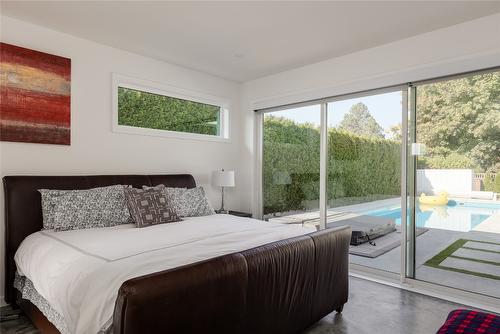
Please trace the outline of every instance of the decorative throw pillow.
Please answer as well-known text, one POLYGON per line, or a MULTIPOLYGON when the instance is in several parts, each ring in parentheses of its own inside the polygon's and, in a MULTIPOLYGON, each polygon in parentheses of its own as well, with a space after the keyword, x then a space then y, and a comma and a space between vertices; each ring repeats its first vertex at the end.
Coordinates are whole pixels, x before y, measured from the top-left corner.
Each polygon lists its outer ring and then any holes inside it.
POLYGON ((169 202, 163 191, 159 189, 152 188, 145 190, 132 188, 128 188, 124 190, 127 204, 132 217, 135 222, 137 227, 144 227, 154 225, 180 221, 180 219, 174 210, 170 207, 169 202))
POLYGON ((171 190, 168 193, 165 186, 166 185, 160 184, 153 187, 143 185, 142 188, 143 190, 154 189, 162 191, 167 198, 169 202, 171 207, 176 213, 176 214, 180 216, 179 211, 178 212, 179 209, 176 200, 179 196, 187 190, 187 188, 167 188, 171 190))
POLYGON ((172 196, 175 200, 175 204, 178 209, 179 215, 187 217, 196 216, 202 216, 211 215, 215 213, 205 194, 203 187, 197 187, 195 188, 187 189, 183 192, 179 194, 178 192, 172 190, 173 188, 166 188, 166 192, 172 196))
POLYGON ((130 214, 126 204, 124 190, 129 186, 119 185, 82 190, 71 190, 57 198, 54 208, 54 217, 53 228, 57 231, 80 229, 99 227, 106 227, 130 223, 130 214))
POLYGON ((188 188, 166 187, 162 184, 152 187, 143 186, 143 189, 155 189, 162 190, 167 197, 176 213, 181 217, 203 216, 215 214, 215 212, 211 205, 206 197, 203 187, 198 187, 187 189, 188 188))
POLYGON ((41 200, 43 223, 43 230, 54 229, 54 210, 58 199, 63 195, 71 191, 72 190, 61 190, 43 189, 39 189, 41 196, 41 200))

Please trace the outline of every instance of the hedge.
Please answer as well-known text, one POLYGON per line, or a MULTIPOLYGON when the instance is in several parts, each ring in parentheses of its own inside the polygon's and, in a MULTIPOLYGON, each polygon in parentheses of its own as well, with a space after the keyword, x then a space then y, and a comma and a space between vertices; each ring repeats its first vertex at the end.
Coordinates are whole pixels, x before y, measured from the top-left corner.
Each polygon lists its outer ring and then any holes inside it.
POLYGON ((220 107, 181 99, 122 87, 118 87, 118 124, 123 125, 145 128, 212 135, 218 135, 219 131, 219 119, 220 107))
MULTIPOLYGON (((309 205, 315 205, 319 199, 320 133, 318 128, 311 124, 298 124, 288 119, 266 116, 264 123, 263 167, 264 205, 264 214, 300 210, 307 210, 309 205)), ((336 199, 367 197, 381 197, 400 196, 400 144, 395 141, 384 139, 354 135, 350 133, 329 128, 328 135, 328 179, 327 188, 329 204, 334 206, 336 199)))
POLYGON ((500 193, 500 172, 495 173, 497 174, 492 174, 490 173, 486 174, 486 175, 483 182, 484 182, 484 190, 487 191, 491 191, 496 193, 500 193))
POLYGON ((419 157, 418 162, 418 168, 425 169, 470 169, 479 170, 480 168, 475 164, 473 160, 465 155, 455 152, 453 152, 447 155, 441 155, 437 154, 432 156, 426 157, 419 157))

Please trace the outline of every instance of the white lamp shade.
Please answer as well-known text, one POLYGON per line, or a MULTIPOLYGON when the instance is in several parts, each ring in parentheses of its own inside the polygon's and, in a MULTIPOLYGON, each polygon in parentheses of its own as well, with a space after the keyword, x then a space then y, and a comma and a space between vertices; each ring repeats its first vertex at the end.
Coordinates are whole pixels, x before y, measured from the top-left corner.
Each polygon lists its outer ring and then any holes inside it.
POLYGON ((234 171, 226 171, 222 170, 220 171, 214 171, 212 174, 212 182, 214 186, 227 187, 233 187, 235 186, 235 182, 234 171))

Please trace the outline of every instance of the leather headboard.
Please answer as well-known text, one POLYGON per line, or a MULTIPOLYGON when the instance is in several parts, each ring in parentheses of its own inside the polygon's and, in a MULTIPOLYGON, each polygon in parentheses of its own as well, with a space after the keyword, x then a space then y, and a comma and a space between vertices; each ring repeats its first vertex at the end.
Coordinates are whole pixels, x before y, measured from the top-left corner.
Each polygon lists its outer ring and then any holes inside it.
POLYGON ((143 185, 152 186, 162 184, 172 187, 181 187, 192 188, 196 186, 193 176, 188 174, 178 174, 174 175, 104 175, 82 176, 5 176, 3 179, 5 199, 5 300, 14 303, 15 291, 13 284, 16 268, 14 256, 21 242, 29 235, 42 229, 42 220, 41 197, 37 189, 87 189, 118 184, 130 185, 139 188, 143 185))

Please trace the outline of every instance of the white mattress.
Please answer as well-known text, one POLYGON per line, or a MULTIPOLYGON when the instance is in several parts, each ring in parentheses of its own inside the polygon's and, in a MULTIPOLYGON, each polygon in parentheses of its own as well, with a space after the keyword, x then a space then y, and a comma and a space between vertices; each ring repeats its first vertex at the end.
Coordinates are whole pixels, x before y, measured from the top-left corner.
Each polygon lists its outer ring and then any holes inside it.
POLYGON ((312 232, 313 229, 295 225, 284 225, 228 215, 213 215, 201 217, 186 218, 181 222, 158 225, 145 228, 136 228, 132 225, 59 232, 41 231, 28 236, 21 244, 15 255, 18 273, 27 277, 33 284, 37 291, 64 320, 69 333, 96 333, 110 325, 118 290, 122 283, 131 278, 204 260, 214 257, 244 250, 271 242, 312 232))

